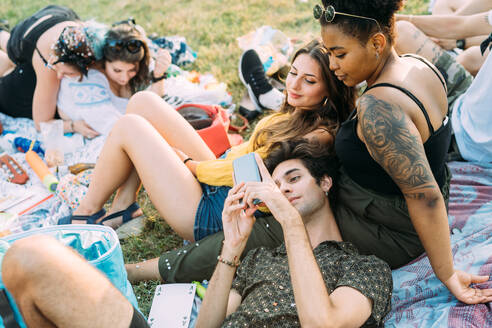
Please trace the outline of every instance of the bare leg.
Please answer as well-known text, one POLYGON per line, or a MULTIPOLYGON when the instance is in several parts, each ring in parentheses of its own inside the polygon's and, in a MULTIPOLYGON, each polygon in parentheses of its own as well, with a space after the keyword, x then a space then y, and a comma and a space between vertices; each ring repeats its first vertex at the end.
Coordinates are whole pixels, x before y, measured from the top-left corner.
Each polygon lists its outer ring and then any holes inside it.
POLYGON ((100 209, 114 191, 127 182, 135 168, 151 200, 159 212, 173 229, 182 237, 189 240, 193 240, 193 228, 196 210, 202 194, 201 188, 197 180, 166 141, 148 121, 139 115, 127 114, 115 124, 108 138, 97 162, 93 177, 86 196, 74 214, 91 215, 100 209))
POLYGON ((157 280, 162 281, 162 278, 160 274, 158 266, 159 258, 152 258, 154 259, 147 260, 143 262, 128 264, 124 265, 127 271, 128 276, 128 280, 133 283, 146 280, 157 280))
POLYGON ((435 64, 438 59, 444 51, 441 47, 440 47, 410 22, 402 21, 398 21, 396 24, 397 36, 395 44, 395 48, 398 54, 413 53, 420 55, 435 64))
POLYGON ((28 327, 129 327, 133 313, 133 307, 103 274, 89 264, 77 253, 50 237, 37 235, 15 242, 5 255, 2 267, 2 276, 4 283, 15 299, 28 327))
POLYGON ((484 62, 487 57, 487 52, 482 56, 479 46, 474 46, 467 49, 460 54, 456 57, 456 61, 460 64, 464 66, 467 71, 469 71, 474 77, 477 74, 484 62))
MULTIPOLYGON (((154 127, 170 146, 177 148, 196 160, 210 160, 215 158, 214 154, 187 121, 168 104, 154 93, 145 91, 136 94, 131 98, 127 108, 127 113, 136 114, 145 118, 154 127)), ((128 179, 118 190, 118 192, 113 201, 110 213, 122 210, 126 208, 136 200, 136 193, 140 185, 140 181, 135 171, 130 175, 128 179)), ((135 217, 141 213, 135 213, 135 217)))
POLYGON ((436 1, 432 9, 432 14, 435 15, 445 15, 452 14, 459 8, 468 2, 470 0, 436 0, 436 1))

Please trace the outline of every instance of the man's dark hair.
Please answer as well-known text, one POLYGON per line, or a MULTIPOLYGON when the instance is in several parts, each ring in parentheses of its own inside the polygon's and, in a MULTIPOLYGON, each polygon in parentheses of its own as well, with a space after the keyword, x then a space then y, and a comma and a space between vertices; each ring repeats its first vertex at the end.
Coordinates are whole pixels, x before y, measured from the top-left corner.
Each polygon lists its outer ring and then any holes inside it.
POLYGON ((335 196, 336 192, 334 192, 338 173, 339 163, 338 159, 330 148, 311 141, 311 143, 304 139, 295 140, 280 142, 275 145, 274 149, 265 160, 265 164, 269 172, 272 173, 279 164, 285 161, 293 159, 299 159, 311 174, 318 184, 320 184, 321 180, 325 175, 331 177, 334 185, 328 195, 329 195, 330 204, 335 205, 335 196))

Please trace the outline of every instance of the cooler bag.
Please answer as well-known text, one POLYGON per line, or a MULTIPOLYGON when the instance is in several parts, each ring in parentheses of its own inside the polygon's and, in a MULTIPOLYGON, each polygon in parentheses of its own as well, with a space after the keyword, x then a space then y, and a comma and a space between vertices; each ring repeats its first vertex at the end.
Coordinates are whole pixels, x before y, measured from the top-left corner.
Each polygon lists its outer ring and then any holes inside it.
MULTIPOLYGON (((98 225, 62 225, 41 228, 7 236, 0 239, 0 265, 4 255, 10 244, 19 239, 38 234, 43 234, 52 236, 61 241, 64 245, 69 246, 79 252, 89 263, 103 272, 113 284, 129 301, 138 310, 137 301, 131 285, 128 280, 124 264, 122 250, 116 233, 112 228, 98 225)), ((0 321, 0 328, 25 328, 26 326, 22 319, 14 300, 10 294, 5 288, 1 279, 1 271, 0 274, 0 321)))

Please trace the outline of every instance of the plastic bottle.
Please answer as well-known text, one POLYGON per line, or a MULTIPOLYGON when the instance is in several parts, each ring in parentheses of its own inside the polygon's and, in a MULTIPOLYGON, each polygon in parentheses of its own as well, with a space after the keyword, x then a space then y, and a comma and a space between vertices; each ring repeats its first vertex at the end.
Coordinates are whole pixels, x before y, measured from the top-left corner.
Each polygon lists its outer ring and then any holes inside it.
MULTIPOLYGON (((22 137, 16 137, 14 140, 14 147, 18 150, 24 153, 28 151, 32 142, 30 139, 22 137)), ((34 146, 32 150, 37 153, 41 156, 44 157, 45 153, 43 149, 41 148, 41 144, 39 141, 35 141, 34 146)))
POLYGON ((39 157, 37 153, 29 149, 26 153, 26 160, 36 174, 48 190, 52 192, 55 192, 59 182, 57 178, 53 175, 41 158, 39 157))

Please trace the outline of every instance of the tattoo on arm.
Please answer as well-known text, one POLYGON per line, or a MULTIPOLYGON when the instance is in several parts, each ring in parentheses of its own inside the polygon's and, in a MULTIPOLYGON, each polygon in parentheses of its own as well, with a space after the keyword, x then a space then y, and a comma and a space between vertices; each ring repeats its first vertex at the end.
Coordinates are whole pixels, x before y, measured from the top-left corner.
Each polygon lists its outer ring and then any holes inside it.
POLYGON ((367 147, 375 161, 379 163, 388 173, 406 196, 417 200, 426 198, 422 189, 434 188, 434 178, 430 169, 420 138, 411 132, 407 126, 408 120, 400 106, 386 102, 371 95, 364 95, 360 100, 361 115, 359 115, 360 128, 367 147))

